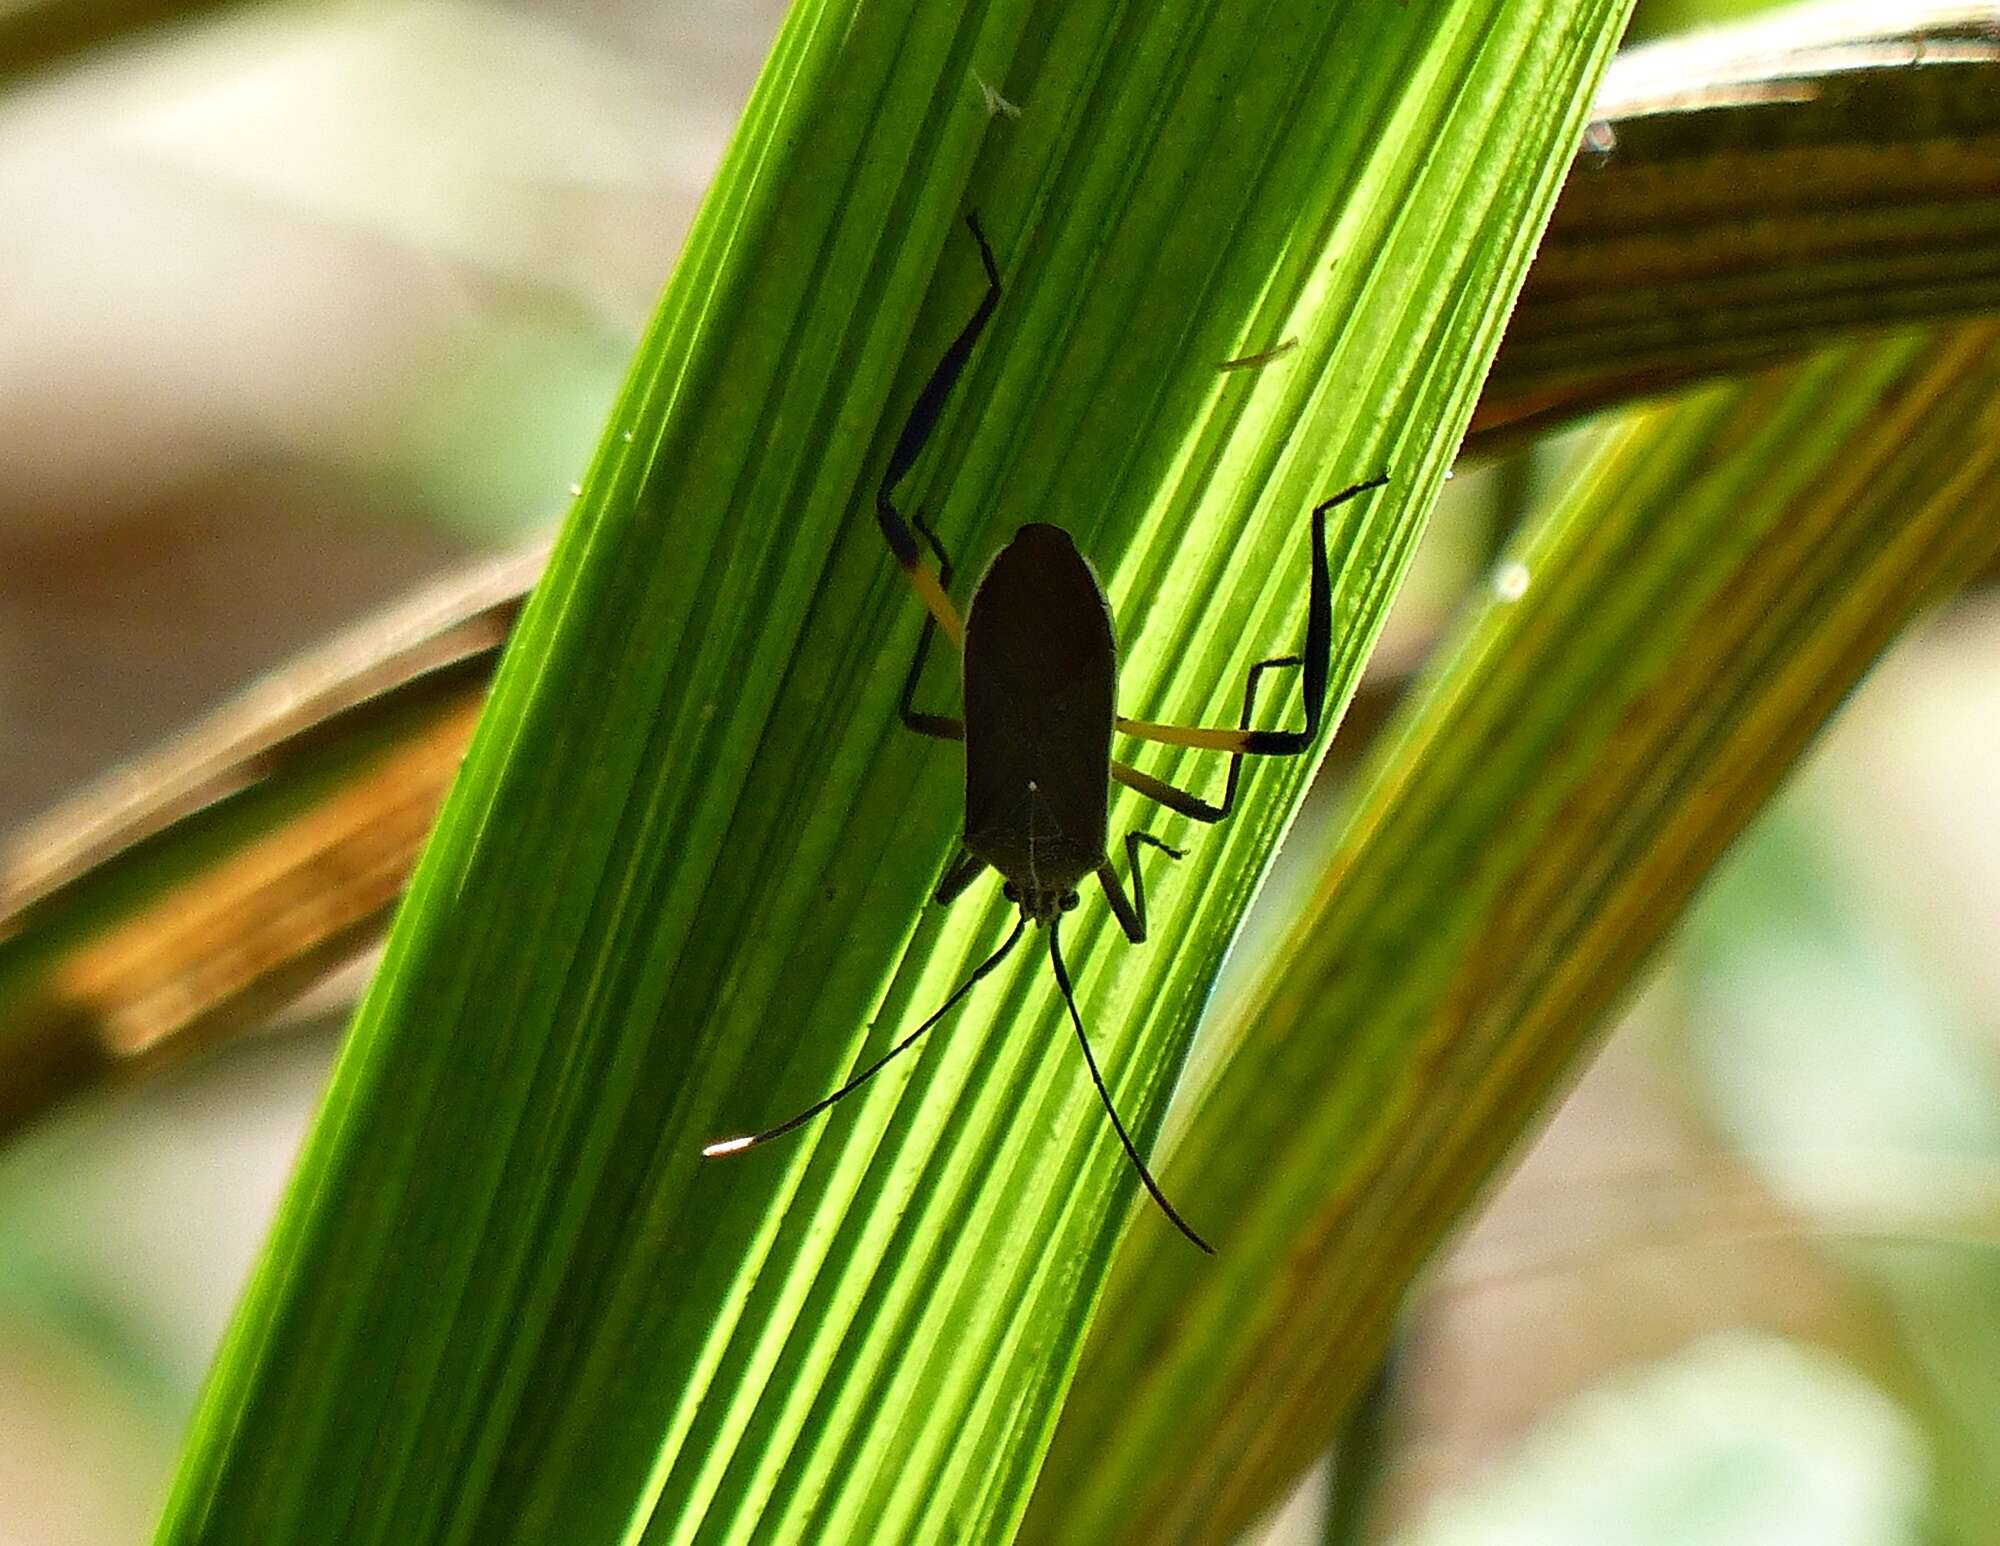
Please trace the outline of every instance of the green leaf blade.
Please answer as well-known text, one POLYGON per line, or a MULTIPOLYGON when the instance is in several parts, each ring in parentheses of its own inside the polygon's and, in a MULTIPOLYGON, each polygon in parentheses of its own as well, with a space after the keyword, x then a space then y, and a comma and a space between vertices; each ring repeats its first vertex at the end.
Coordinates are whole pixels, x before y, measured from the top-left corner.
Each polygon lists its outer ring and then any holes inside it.
POLYGON ((1405 1287, 1496 1171, 1728 840, 1752 815, 1861 672, 1912 615, 2000 547, 1990 480, 1998 350, 1992 328, 1848 348, 1638 417, 1594 458, 1561 506, 1508 557, 1521 585, 1488 598, 1396 738, 1381 748, 1331 871, 1282 964, 1223 1030, 1241 1037, 1174 1149, 1167 1177, 1198 1207, 1237 1219, 1237 1254, 1202 1275, 1139 1235, 1114 1277, 1030 1516, 1027 1539, 1221 1539, 1273 1501, 1332 1435, 1345 1402, 1371 1374, 1405 1287))
MULTIPOLYGON (((163 1539, 379 1542, 1004 1537, 1020 1512, 1133 1191, 1033 950, 906 1066, 785 1147, 704 1164, 701 1143, 802 1107, 924 1011, 998 938, 1000 905, 939 920, 923 904, 956 822, 952 761, 900 732, 893 709, 918 617, 867 518, 871 486, 911 396, 977 296, 978 271, 954 217, 973 200, 998 240, 1009 293, 910 489, 972 572, 1022 516, 1060 520, 1102 564, 1128 650, 1122 706, 1149 717, 1230 718, 1249 661, 1295 645, 1303 602, 1305 511, 1334 486, 1391 466, 1395 485, 1351 510, 1338 535, 1340 644, 1330 697, 1346 701, 1458 436, 1624 6, 1615 0, 1334 9, 1288 0, 1261 9, 1066 7, 1051 42, 1027 46, 1028 6, 798 11, 639 360, 582 500, 520 629, 206 1403, 163 1539), (1297 332, 1297 355, 1250 379, 1217 371, 1245 337, 1297 332), (1023 104, 1020 139, 978 105, 973 73, 1023 104)), ((1068 951, 1100 1056, 1134 1132, 1150 1137, 1228 937, 1310 768, 1306 758, 1253 779, 1247 812, 1155 885, 1156 931, 1177 949, 1126 952, 1095 907, 1078 913, 1068 951)), ((1201 759, 1144 753, 1148 767, 1207 780, 1201 759)))

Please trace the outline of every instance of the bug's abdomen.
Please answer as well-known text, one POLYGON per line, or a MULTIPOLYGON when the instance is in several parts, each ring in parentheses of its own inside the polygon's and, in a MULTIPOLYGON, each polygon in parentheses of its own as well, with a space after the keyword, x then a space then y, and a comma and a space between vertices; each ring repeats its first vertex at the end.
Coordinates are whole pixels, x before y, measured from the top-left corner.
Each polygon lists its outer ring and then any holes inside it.
POLYGON ((974 592, 967 621, 964 657, 966 785, 965 846, 1010 879, 1037 889, 1067 888, 1100 866, 1105 852, 1111 739, 1115 713, 1115 647, 1108 608, 1095 576, 1066 533, 1051 525, 1026 525, 990 565, 974 592))

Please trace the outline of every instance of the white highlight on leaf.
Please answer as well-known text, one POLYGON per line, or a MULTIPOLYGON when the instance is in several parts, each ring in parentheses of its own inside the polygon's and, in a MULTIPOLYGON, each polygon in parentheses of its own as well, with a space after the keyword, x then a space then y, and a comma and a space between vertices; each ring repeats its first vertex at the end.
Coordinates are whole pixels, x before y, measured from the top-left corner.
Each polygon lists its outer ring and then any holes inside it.
POLYGON ((1492 591, 1497 600, 1508 603, 1518 601, 1528 590, 1531 580, 1531 574, 1527 565, 1517 560, 1511 560, 1499 566, 1492 578, 1492 591))

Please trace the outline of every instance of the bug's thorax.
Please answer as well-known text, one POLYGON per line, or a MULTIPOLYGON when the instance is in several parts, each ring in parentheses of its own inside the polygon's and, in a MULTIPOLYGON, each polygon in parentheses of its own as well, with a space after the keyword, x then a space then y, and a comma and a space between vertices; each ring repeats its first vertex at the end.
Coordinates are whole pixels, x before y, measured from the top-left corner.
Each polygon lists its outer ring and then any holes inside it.
POLYGON ((1057 915, 1080 881, 1104 864, 1115 684, 1115 649, 1108 607, 1094 574, 1065 531, 1040 523, 1025 526, 993 560, 973 593, 967 619, 964 658, 966 781, 965 846, 1001 873, 1027 916, 1041 923, 1057 915))

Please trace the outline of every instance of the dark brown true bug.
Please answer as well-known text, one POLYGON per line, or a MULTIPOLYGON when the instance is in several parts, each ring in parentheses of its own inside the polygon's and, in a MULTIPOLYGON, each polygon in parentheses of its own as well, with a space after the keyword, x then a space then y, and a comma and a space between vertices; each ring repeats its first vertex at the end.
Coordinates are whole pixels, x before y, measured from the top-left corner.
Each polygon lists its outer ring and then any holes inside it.
POLYGON ((1003 291, 998 267, 976 217, 967 217, 987 275, 987 292, 920 392, 890 458, 876 497, 877 520, 890 550, 929 612, 902 693, 901 718, 912 731, 965 746, 966 810, 961 853, 936 887, 935 903, 948 905, 990 866, 1004 878, 1003 895, 1021 911, 1014 929, 929 1018, 834 1092, 774 1128, 708 1145, 708 1157, 737 1153, 793 1131, 860 1087, 933 1027, 1009 954, 1031 921, 1048 929, 1051 962, 1094 1085, 1119 1139, 1153 1200, 1188 1239, 1211 1255, 1213 1250, 1178 1214, 1156 1184, 1114 1106, 1085 1033, 1059 945, 1059 919, 1079 904, 1078 884, 1094 874, 1130 942, 1146 939, 1146 904, 1138 849, 1147 845, 1177 859, 1184 855, 1149 833, 1133 830, 1123 838, 1132 890, 1128 900, 1107 848, 1109 788, 1116 781, 1193 820, 1214 824, 1231 814, 1243 755, 1296 755, 1312 744, 1319 729, 1329 669, 1332 623, 1325 526, 1329 510, 1388 481, 1386 473, 1344 489, 1315 507, 1306 643, 1302 654, 1269 659, 1252 666, 1237 728, 1184 727, 1131 720, 1115 712, 1116 642, 1103 587, 1066 532, 1043 522, 1024 525, 981 576, 963 623, 949 595, 953 569, 943 547, 919 514, 915 524, 938 564, 927 569, 916 537, 893 503, 894 491, 917 460, 1003 291), (1216 806, 1110 756, 1113 733, 1232 754, 1223 800, 1216 806), (931 640, 940 629, 963 653, 963 712, 959 718, 920 711, 913 703, 931 640), (1259 678, 1266 670, 1302 667, 1306 723, 1302 730, 1256 730, 1250 726, 1259 678))

